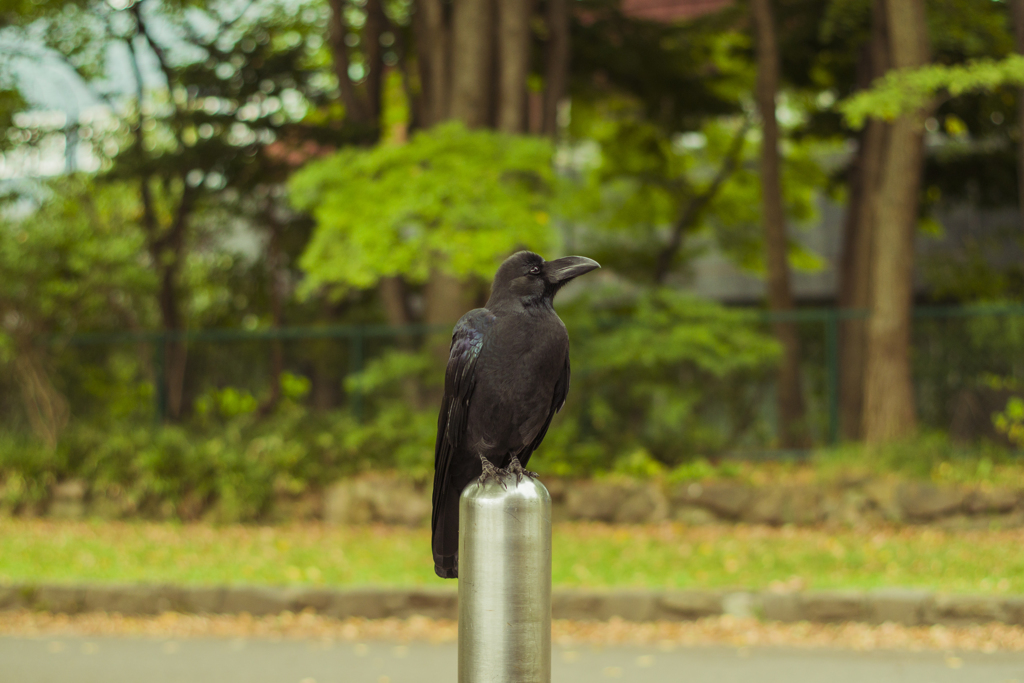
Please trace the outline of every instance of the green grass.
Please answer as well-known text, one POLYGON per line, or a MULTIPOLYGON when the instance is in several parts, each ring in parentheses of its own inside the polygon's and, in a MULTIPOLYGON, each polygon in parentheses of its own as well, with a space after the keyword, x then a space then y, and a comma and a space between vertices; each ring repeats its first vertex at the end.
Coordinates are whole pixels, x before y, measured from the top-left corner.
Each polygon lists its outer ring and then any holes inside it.
MULTIPOLYGON (((923 528, 861 532, 736 526, 695 528, 678 525, 615 527, 592 524, 567 523, 555 525, 553 543, 555 586, 681 588, 735 586, 762 589, 783 583, 793 587, 824 588, 922 587, 951 592, 1024 593, 1024 530, 947 533, 923 528)), ((365 585, 445 585, 432 573, 428 530, 384 527, 330 527, 322 525, 297 525, 272 527, 188 525, 165 523, 62 522, 0 518, 0 582, 79 582, 360 586, 365 585)))
MULTIPOLYGON (((944 484, 990 484, 1000 486, 1019 487, 1024 475, 1024 453, 989 442, 963 443, 952 440, 944 434, 932 432, 919 435, 910 439, 880 446, 870 447, 860 443, 848 443, 816 452, 808 469, 819 479, 827 480, 845 477, 854 474, 877 476, 894 475, 912 479, 922 479, 944 484)), ((763 469, 771 471, 770 466, 763 469)))

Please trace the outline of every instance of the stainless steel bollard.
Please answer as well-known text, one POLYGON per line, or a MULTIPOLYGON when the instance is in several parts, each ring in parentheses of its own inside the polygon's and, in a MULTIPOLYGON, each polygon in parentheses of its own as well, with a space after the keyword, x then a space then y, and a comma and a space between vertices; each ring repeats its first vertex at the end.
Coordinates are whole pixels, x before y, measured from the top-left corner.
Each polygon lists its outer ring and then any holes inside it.
POLYGON ((459 683, 551 683, 551 500, 547 489, 537 480, 524 477, 518 484, 512 476, 504 480, 507 489, 492 481, 483 486, 475 482, 466 487, 460 499, 458 661, 459 683))

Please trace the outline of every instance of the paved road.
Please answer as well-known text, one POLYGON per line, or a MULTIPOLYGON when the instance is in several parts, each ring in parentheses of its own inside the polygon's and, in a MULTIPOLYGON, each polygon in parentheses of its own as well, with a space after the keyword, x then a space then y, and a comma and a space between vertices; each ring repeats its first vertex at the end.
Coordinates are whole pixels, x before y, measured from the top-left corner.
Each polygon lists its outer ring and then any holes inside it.
MULTIPOLYGON (((21 638, 0 637, 0 683, 453 683, 456 679, 456 649, 454 644, 323 643, 312 641, 226 640, 168 640, 116 637, 79 638, 59 637, 21 638)), ((553 658, 553 683, 598 683, 605 681, 707 683, 805 683, 1024 683, 1024 654, 966 654, 879 652, 866 653, 768 648, 741 650, 725 647, 662 649, 651 647, 568 648, 555 646, 553 658)))

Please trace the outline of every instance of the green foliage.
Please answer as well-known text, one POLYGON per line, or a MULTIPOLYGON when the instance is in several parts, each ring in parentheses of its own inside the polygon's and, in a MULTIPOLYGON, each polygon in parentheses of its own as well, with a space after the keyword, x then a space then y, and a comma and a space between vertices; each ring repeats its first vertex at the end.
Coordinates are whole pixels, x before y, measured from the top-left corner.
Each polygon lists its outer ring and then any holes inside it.
MULTIPOLYGON (((779 353, 778 345, 750 315, 687 295, 664 290, 624 291, 610 288, 581 295, 559 308, 572 337, 572 390, 563 412, 555 418, 534 465, 541 471, 565 476, 610 472, 648 477, 698 456, 716 454, 763 425, 758 421, 758 406, 779 353)), ((381 460, 420 475, 429 472, 436 425, 436 396, 440 396, 443 368, 437 356, 429 352, 392 351, 369 363, 365 371, 347 380, 347 390, 363 392, 367 419, 350 433, 351 439, 381 460)))
MULTIPOLYGON (((1024 235, 1016 236, 1011 233, 971 239, 963 247, 945 255, 932 256, 923 265, 923 276, 930 290, 937 300, 978 302, 994 302, 1012 300, 1024 293, 1024 263, 1011 259, 1001 259, 1002 254, 1013 247, 1024 248, 1024 235)), ((1014 225, 1013 232, 1020 232, 1014 225)))
POLYGON ((366 402, 366 419, 354 427, 350 437, 361 449, 418 477, 427 477, 433 470, 433 454, 437 425, 437 404, 441 395, 444 369, 437 355, 431 352, 429 345, 419 352, 393 350, 370 362, 362 373, 348 377, 345 387, 351 392, 360 392, 366 402))
MULTIPOLYGON (((142 237, 131 225, 139 206, 124 186, 116 184, 98 184, 81 177, 68 177, 33 187, 36 197, 8 203, 0 220, 0 338, 0 409, 15 421, 27 419, 36 432, 52 443, 65 423, 64 398, 51 377, 58 350, 69 335, 90 329, 135 326, 147 320, 148 307, 139 304, 155 289, 155 278, 147 267, 142 237)), ((74 387, 105 393, 106 407, 118 411, 120 399, 137 388, 133 376, 123 383, 106 381, 85 370, 74 387)), ((124 364, 115 364, 110 369, 120 371, 124 364)), ((75 353, 60 354, 69 361, 75 353)))
POLYGON ((649 479, 661 475, 665 470, 664 465, 656 460, 643 448, 639 448, 631 453, 619 459, 615 464, 613 473, 636 479, 649 479))
POLYGON ((240 391, 232 387, 227 387, 221 390, 210 389, 196 400, 194 409, 197 416, 201 419, 209 415, 213 410, 222 418, 231 418, 255 412, 258 407, 258 402, 252 394, 246 391, 240 391))
POLYGON ((283 372, 280 377, 281 389, 283 396, 287 399, 294 401, 301 401, 308 395, 311 388, 311 383, 308 378, 288 372, 283 372))
POLYGON ((684 294, 661 289, 633 291, 599 291, 580 296, 561 309, 573 342, 574 373, 570 395, 562 415, 555 420, 545 442, 539 468, 562 475, 612 470, 622 458, 641 452, 670 467, 700 456, 716 454, 757 428, 757 405, 779 353, 778 344, 748 315, 684 294))
POLYGON ((638 102, 646 119, 661 124, 665 129, 679 132, 695 130, 709 117, 735 114, 742 110, 742 99, 750 92, 754 78, 754 65, 749 57, 750 38, 746 31, 737 30, 737 6, 718 14, 686 22, 637 21, 627 18, 615 2, 589 2, 587 6, 587 19, 575 22, 572 33, 573 106, 573 117, 580 104, 587 105, 624 95, 638 102))
POLYGON ((649 290, 638 294, 620 293, 613 295, 588 294, 573 302, 573 315, 568 316, 581 355, 602 361, 586 364, 598 371, 630 371, 640 369, 661 369, 690 362, 718 379, 734 371, 765 367, 779 355, 777 345, 754 328, 752 316, 747 312, 727 310, 720 305, 685 294, 662 290, 649 290), (586 306, 593 308, 592 314, 584 317, 577 314, 586 306))
POLYGON ((999 435, 994 432, 990 414, 1002 407, 1007 397, 1008 381, 1020 382, 1021 370, 1019 361, 1024 343, 1024 316, 1005 314, 1006 306, 1014 306, 1013 302, 974 305, 976 315, 917 318, 914 322, 912 342, 914 346, 913 371, 918 384, 919 408, 923 423, 935 429, 948 430, 957 420, 958 409, 971 406, 985 406, 971 419, 973 435, 997 439, 999 435), (999 385, 993 382, 993 376, 1001 378, 999 385))
MULTIPOLYGON (((108 148, 102 138, 92 139, 96 155, 107 162, 104 169, 122 178, 158 177, 181 182, 191 173, 190 183, 214 193, 228 185, 235 189, 266 181, 276 170, 276 161, 260 152, 278 136, 293 131, 309 110, 325 103, 324 71, 330 68, 329 54, 320 35, 327 7, 303 0, 287 8, 275 1, 251 3, 239 14, 227 5, 186 0, 140 0, 115 6, 101 0, 80 0, 73 3, 40 2, 20 12, 7 34, 32 49, 47 49, 83 87, 98 95, 116 120, 120 134, 108 148), (134 101, 127 107, 113 104, 123 92, 111 91, 109 79, 115 61, 118 68, 139 70, 143 82, 131 84, 134 101)), ((0 66, 17 57, 17 53, 0 57, 0 66)))
POLYGON ((136 418, 117 420, 107 413, 102 419, 73 421, 54 449, 8 430, 0 432, 0 508, 17 511, 46 500, 54 483, 72 478, 87 481, 93 495, 110 499, 115 515, 191 519, 202 517, 219 521, 246 521, 266 518, 274 497, 298 495, 319 489, 338 478, 365 470, 399 468, 420 478, 428 475, 432 466, 431 451, 436 414, 432 408, 413 413, 399 397, 401 381, 410 370, 406 355, 394 354, 370 363, 365 374, 349 379, 350 388, 375 391, 368 401, 372 419, 361 421, 349 412, 313 412, 301 403, 311 390, 308 378, 285 373, 281 377, 282 398, 270 415, 261 415, 256 397, 248 390, 232 387, 206 390, 197 400, 195 414, 183 425, 151 426, 136 418), (399 370, 388 369, 394 358, 399 370))
MULTIPOLYGON (((267 406, 268 345, 189 345, 185 405, 196 409, 181 428, 149 429, 156 372, 152 344, 63 345, 70 335, 85 331, 154 329, 158 323, 158 267, 171 265, 182 326, 192 329, 377 322, 384 316, 371 288, 384 276, 401 276, 413 318, 431 269, 489 279, 498 260, 520 246, 551 253, 561 240, 602 261, 609 279, 648 283, 670 228, 711 186, 738 139, 736 167, 686 228, 674 273, 685 276, 693 259, 712 249, 749 272, 764 272, 755 126, 745 128, 755 68, 743 2, 697 20, 671 24, 634 20, 609 1, 590 2, 574 23, 569 125, 558 144, 448 124, 401 141, 404 124, 417 125, 416 79, 409 60, 388 73, 379 147, 351 147, 378 139, 377 130, 353 130, 337 97, 323 1, 256 1, 236 16, 232 3, 162 0, 132 2, 19 0, 0 8, 0 25, 13 49, 0 56, 0 146, 27 154, 62 136, 60 128, 29 129, 26 93, 10 89, 19 42, 47 48, 101 98, 112 95, 111 122, 83 121, 81 139, 101 161, 105 183, 73 177, 23 186, 35 213, 12 201, 0 226, 0 414, 12 435, 21 426, 14 368, 32 354, 71 406, 73 428, 53 451, 13 436, 3 444, 8 496, 30 505, 58 478, 99 476, 145 514, 162 514, 165 502, 185 517, 194 504, 229 518, 258 518, 275 490, 296 491, 366 467, 396 467, 427 476, 442 366, 436 357, 367 343, 368 366, 346 380, 344 343, 282 341, 288 372, 281 377, 282 402, 267 406), (144 66, 141 92, 109 92, 112 60, 126 61, 131 46, 144 66), (318 226, 283 209, 281 187, 302 163, 290 184, 292 203, 316 216, 318 226), (180 257, 173 253, 172 227, 184 204, 187 225, 180 257), (141 178, 151 195, 156 227, 142 228, 141 178), (346 294, 331 304, 298 301, 302 289, 346 294), (306 405, 344 407, 346 411, 313 413, 306 405)), ((671 291, 592 292, 559 302, 573 337, 574 388, 536 463, 544 471, 701 479, 719 453, 772 439, 763 410, 778 349, 755 320, 671 291)), ((931 156, 923 190, 928 202, 961 201, 988 208, 1015 204, 1016 93, 1024 79, 1024 61, 1012 51, 1005 2, 933 0, 928 14, 936 66, 886 76, 871 90, 836 108, 835 101, 857 87, 856 68, 872 11, 867 0, 793 0, 776 6, 784 86, 778 97, 786 216, 794 227, 818 222, 817 205, 844 173, 831 165, 850 136, 838 112, 856 124, 869 115, 891 117, 947 97, 935 115, 945 124, 946 144, 931 156), (959 154, 974 165, 945 163, 959 154)), ((923 423, 949 425, 949 405, 986 372, 1012 373, 1021 348, 1021 319, 978 318, 961 324, 959 341, 939 344, 946 323, 917 321, 914 361, 923 423)), ((1010 237, 924 268, 935 296, 963 300, 1014 299, 1022 282, 1018 264, 994 273, 988 264, 1004 257, 1010 237)), ((416 60, 408 3, 386 3, 398 59, 416 60)), ((349 2, 351 61, 356 72, 366 65, 365 9, 349 2)), ((917 445, 880 457, 894 467, 938 471, 934 452, 917 445)), ((791 265, 812 271, 824 262, 792 240, 791 265)), ((820 411, 820 375, 808 371, 809 404, 820 411)), ((811 342, 804 368, 818 362, 811 342)))
POLYGON ((950 483, 981 483, 1012 485, 1018 484, 1021 473, 1019 456, 1006 448, 989 442, 967 444, 955 442, 942 432, 932 431, 913 438, 880 446, 868 446, 852 443, 816 452, 812 462, 819 475, 825 479, 853 474, 892 475, 950 483))
POLYGON ((574 109, 571 129, 584 153, 586 175, 583 186, 577 191, 566 213, 578 219, 591 214, 602 228, 643 241, 649 251, 652 227, 672 223, 679 213, 679 206, 686 197, 695 193, 696 188, 691 188, 687 173, 693 173, 694 159, 674 147, 670 138, 654 123, 643 119, 636 104, 623 98, 609 98, 596 106, 579 105, 574 109))
POLYGON ((7 150, 17 147, 21 137, 7 134, 15 127, 14 120, 15 114, 27 108, 27 103, 21 93, 15 89, 0 88, 0 149, 7 150))
MULTIPOLYGON (((270 420, 246 411, 227 418, 212 412, 190 425, 152 427, 130 422, 101 425, 74 422, 62 437, 56 449, 45 448, 40 442, 7 432, 0 434, 0 506, 14 511, 47 499, 53 483, 69 479, 86 480, 94 495, 109 497, 117 507, 116 515, 192 519, 200 515, 222 521, 243 521, 265 518, 275 495, 296 495, 322 487, 340 477, 368 469, 402 468, 423 476, 429 456, 422 438, 409 440, 408 413, 396 416, 386 411, 374 422, 364 427, 345 413, 312 414, 298 404, 285 402, 270 420)), ((221 392, 217 396, 244 396, 244 392, 221 392)))
POLYGON ((399 71, 395 70, 387 74, 384 83, 381 119, 383 131, 382 129, 381 141, 385 144, 404 144, 398 137, 400 130, 402 135, 407 131, 411 114, 408 98, 404 89, 403 77, 399 71))
POLYGON ((143 237, 133 226, 139 207, 129 188, 119 184, 99 184, 82 177, 67 177, 38 188, 40 197, 37 208, 26 217, 0 217, 0 289, 0 317, 4 317, 6 333, 12 335, 68 334, 92 326, 122 327, 137 314, 137 299, 145 299, 155 288, 155 278, 146 266, 143 237))
POLYGON ((993 416, 993 421, 996 427, 1000 432, 1005 434, 1010 441, 1020 447, 1024 448, 1024 399, 1017 397, 1011 397, 1003 411, 993 416))
POLYGON ((1024 56, 1012 55, 1002 59, 980 59, 952 66, 935 64, 915 69, 891 71, 874 83, 871 89, 860 92, 839 105, 850 127, 860 129, 868 117, 875 117, 890 121, 905 115, 925 108, 931 100, 942 92, 953 98, 967 93, 992 91, 1004 87, 1019 87, 1024 85, 1024 56))
POLYGON ((6 434, 0 440, 0 476, 6 483, 0 490, 0 509, 10 511, 22 506, 36 504, 47 499, 49 489, 56 481, 62 462, 59 454, 36 439, 31 439, 19 434, 6 434))
MULTIPOLYGON (((666 230, 682 229, 683 241, 675 261, 684 267, 713 246, 742 268, 759 273, 764 271, 760 200, 761 186, 756 170, 759 151, 756 132, 746 119, 718 117, 705 122, 698 130, 680 135, 642 117, 638 104, 628 99, 610 97, 595 105, 574 108, 572 129, 578 149, 576 165, 584 176, 559 213, 591 227, 594 257, 610 267, 637 280, 649 280, 665 241, 666 230)), ((834 143, 808 139, 788 141, 782 148, 783 200, 788 219, 798 227, 812 224, 818 217, 817 204, 828 179, 820 160, 835 149, 834 143)), ((800 270, 819 270, 825 262, 792 239, 790 246, 791 265, 800 270)), ((800 116, 795 103, 790 108, 798 121, 800 116)))
POLYGON ((705 458, 698 458, 691 461, 683 463, 670 470, 665 478, 668 483, 675 483, 716 479, 731 479, 739 477, 741 473, 741 465, 735 462, 724 460, 713 463, 705 458))
POLYGON ((1010 4, 1003 1, 978 2, 974 0, 930 0, 927 15, 930 42, 937 63, 945 63, 990 57, 1001 58, 1015 51, 1010 4))
POLYGON ((300 262, 307 275, 306 292, 326 284, 340 290, 371 287, 382 277, 400 275, 413 282, 424 282, 433 268, 461 276, 491 277, 497 264, 511 252, 523 247, 547 253, 551 248, 550 204, 554 187, 550 143, 543 139, 508 135, 486 130, 468 130, 457 123, 449 123, 415 135, 407 145, 384 145, 369 149, 347 148, 327 158, 311 163, 293 176, 289 184, 294 205, 315 215, 318 225, 300 262))

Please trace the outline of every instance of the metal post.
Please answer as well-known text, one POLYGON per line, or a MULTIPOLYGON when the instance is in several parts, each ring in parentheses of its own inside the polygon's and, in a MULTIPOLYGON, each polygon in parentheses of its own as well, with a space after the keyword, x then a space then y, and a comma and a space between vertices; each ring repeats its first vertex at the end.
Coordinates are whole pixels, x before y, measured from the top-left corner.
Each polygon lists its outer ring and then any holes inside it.
POLYGON ((513 477, 506 477, 503 485, 491 481, 484 485, 474 482, 465 489, 460 500, 458 663, 459 683, 551 683, 551 501, 548 491, 539 481, 525 477, 517 484, 513 477))

